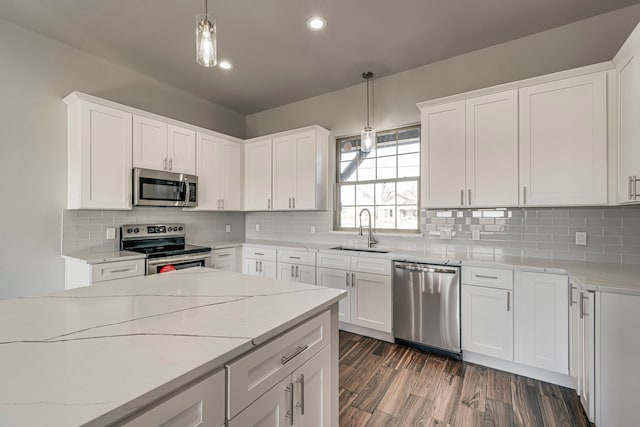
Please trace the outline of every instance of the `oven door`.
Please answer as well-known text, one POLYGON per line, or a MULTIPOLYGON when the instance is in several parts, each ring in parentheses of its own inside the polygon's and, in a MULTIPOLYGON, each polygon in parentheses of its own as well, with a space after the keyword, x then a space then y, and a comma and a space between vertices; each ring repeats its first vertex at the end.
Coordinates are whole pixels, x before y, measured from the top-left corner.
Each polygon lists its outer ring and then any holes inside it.
POLYGON ((172 271, 198 267, 208 267, 210 263, 210 253, 199 253, 201 254, 187 255, 182 256, 182 255, 163 258, 149 259, 147 261, 147 275, 157 274, 172 271))
POLYGON ((135 168, 133 174, 133 206, 140 206, 187 207, 193 207, 197 206, 197 198, 198 180, 196 176, 191 175, 168 172, 137 168, 135 168))

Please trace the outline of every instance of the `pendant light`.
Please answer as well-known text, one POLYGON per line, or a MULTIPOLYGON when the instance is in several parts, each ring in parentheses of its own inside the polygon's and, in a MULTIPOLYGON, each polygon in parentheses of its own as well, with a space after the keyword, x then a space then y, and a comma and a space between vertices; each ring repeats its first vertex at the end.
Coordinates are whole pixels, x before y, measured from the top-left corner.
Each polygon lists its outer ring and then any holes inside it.
POLYGON ((205 67, 215 67, 217 64, 217 41, 216 26, 215 19, 208 14, 207 4, 208 0, 204 0, 205 4, 205 13, 196 15, 196 59, 197 63, 205 67))
POLYGON ((373 72, 363 72, 362 77, 366 79, 367 89, 367 120, 366 125, 361 132, 361 143, 360 150, 365 153, 366 153, 376 150, 376 133, 374 129, 370 126, 369 115, 369 108, 370 104, 369 97, 369 81, 373 76, 373 72))

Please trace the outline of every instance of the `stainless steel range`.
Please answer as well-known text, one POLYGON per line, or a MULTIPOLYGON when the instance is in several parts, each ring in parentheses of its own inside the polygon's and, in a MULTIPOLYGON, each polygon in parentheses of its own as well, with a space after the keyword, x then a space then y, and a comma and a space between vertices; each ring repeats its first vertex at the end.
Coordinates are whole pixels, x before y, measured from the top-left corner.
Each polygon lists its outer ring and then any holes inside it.
POLYGON ((148 275, 201 266, 210 266, 211 248, 207 247, 190 245, 185 244, 185 238, 186 232, 184 224, 133 224, 131 225, 121 225, 120 230, 120 249, 142 253, 146 255, 146 274, 148 275))

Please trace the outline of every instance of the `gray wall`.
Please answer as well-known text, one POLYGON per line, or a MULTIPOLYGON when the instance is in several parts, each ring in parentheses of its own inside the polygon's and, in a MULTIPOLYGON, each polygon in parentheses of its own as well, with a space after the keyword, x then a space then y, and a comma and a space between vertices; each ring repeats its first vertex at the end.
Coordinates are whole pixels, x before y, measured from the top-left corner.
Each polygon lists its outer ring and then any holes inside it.
MULTIPOLYGON (((375 97, 374 124, 377 129, 388 129, 419 121, 419 112, 415 104, 422 101, 600 62, 611 60, 616 52, 640 19, 640 4, 540 33, 375 80, 373 85, 375 97)), ((247 116, 246 121, 246 137, 259 136, 275 132, 313 124, 317 124, 331 130, 334 136, 343 136, 359 133, 365 120, 365 83, 247 116)))
POLYGON ((239 137, 244 136, 244 116, 83 52, 0 19, 0 143, 2 148, 0 158, 0 180, 3 184, 0 222, 0 298, 21 295, 29 295, 62 289, 64 281, 63 261, 60 257, 62 210, 66 202, 66 107, 61 99, 72 91, 77 90, 239 137))

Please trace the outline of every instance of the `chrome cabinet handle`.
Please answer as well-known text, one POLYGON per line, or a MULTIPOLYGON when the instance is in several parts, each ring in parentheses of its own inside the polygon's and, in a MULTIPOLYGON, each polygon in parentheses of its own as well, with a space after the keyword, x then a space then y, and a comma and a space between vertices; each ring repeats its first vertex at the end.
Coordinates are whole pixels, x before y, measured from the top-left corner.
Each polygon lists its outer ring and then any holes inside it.
POLYGON ((351 286, 354 287, 355 287, 356 283, 355 277, 355 273, 351 273, 351 286))
POLYGON ((289 204, 288 206, 290 210, 292 206, 292 202, 291 198, 289 198, 288 202, 289 200, 289 204))
POLYGON ((350 276, 349 272, 346 272, 346 287, 349 287, 350 285, 350 279, 349 281, 350 276))
POLYGON ((216 254, 217 257, 224 257, 231 256, 231 254, 229 253, 224 253, 222 254, 216 254))
POLYGON ((258 262, 256 259, 255 264, 255 271, 257 274, 258 270, 258 262))
POLYGON ((295 209, 295 197, 292 198, 293 204, 293 209, 295 209))
POLYGON ((468 189, 468 204, 470 207, 471 203, 471 189, 468 189))
POLYGON ((170 158, 169 161, 169 170, 172 171, 172 160, 174 159, 170 158))
POLYGON ((294 259, 299 260, 302 258, 299 256, 289 256, 290 259, 294 259))
POLYGON ((262 253, 254 252, 254 255, 263 256, 264 256, 264 253, 262 253))
POLYGON ((628 200, 633 200, 634 196, 632 188, 633 186, 633 176, 629 176, 628 181, 628 200))
POLYGON ((577 288, 570 284, 569 287, 569 306, 572 307, 573 305, 574 304, 578 302, 576 301, 574 301, 573 298, 573 291, 574 289, 577 290, 577 288))
POLYGON ((295 278, 299 279, 300 275, 299 277, 299 266, 295 266, 295 278))
POLYGON ((480 278, 495 280, 498 280, 498 278, 497 276, 483 275, 479 274, 475 274, 475 277, 480 278))
POLYGON ((304 345, 302 346, 297 346, 295 351, 290 355, 281 357, 281 364, 284 365, 286 364, 296 357, 308 348, 308 345, 304 345))
POLYGON ((527 188, 525 185, 523 188, 523 204, 526 205, 527 203, 527 188))
POLYGON ((118 273, 130 271, 133 269, 127 268, 121 268, 123 269, 111 270, 111 273, 118 273))
POLYGON ((585 316, 589 316, 589 314, 586 309, 585 311, 584 305, 584 302, 588 300, 588 297, 584 296, 583 292, 582 294, 581 292, 580 310, 581 318, 582 320, 585 316))
POLYGON ((259 261, 260 271, 261 274, 263 271, 263 265, 262 261, 259 261))
POLYGON ((507 310, 509 313, 510 309, 510 296, 511 292, 509 291, 507 291, 507 310))
POLYGON ((268 198, 268 210, 271 210, 271 200, 272 199, 268 198))
POLYGON ((295 266, 291 265, 290 278, 294 278, 294 267, 295 266))
POLYGON ((300 384, 300 402, 298 402, 296 406, 300 408, 301 412, 301 415, 304 415, 305 400, 304 395, 304 374, 300 374, 300 377, 295 381, 300 384))
POLYGON ((464 189, 461 189, 460 192, 460 205, 463 206, 464 206, 464 189))
POLYGON ((285 417, 289 419, 289 425, 292 426, 293 424, 293 404, 294 400, 293 391, 293 383, 289 383, 285 390, 289 395, 289 410, 285 413, 285 417))
POLYGON ((637 190, 637 186, 638 180, 636 176, 634 176, 636 175, 632 176, 632 188, 633 186, 632 191, 633 200, 637 200, 639 196, 637 190))

